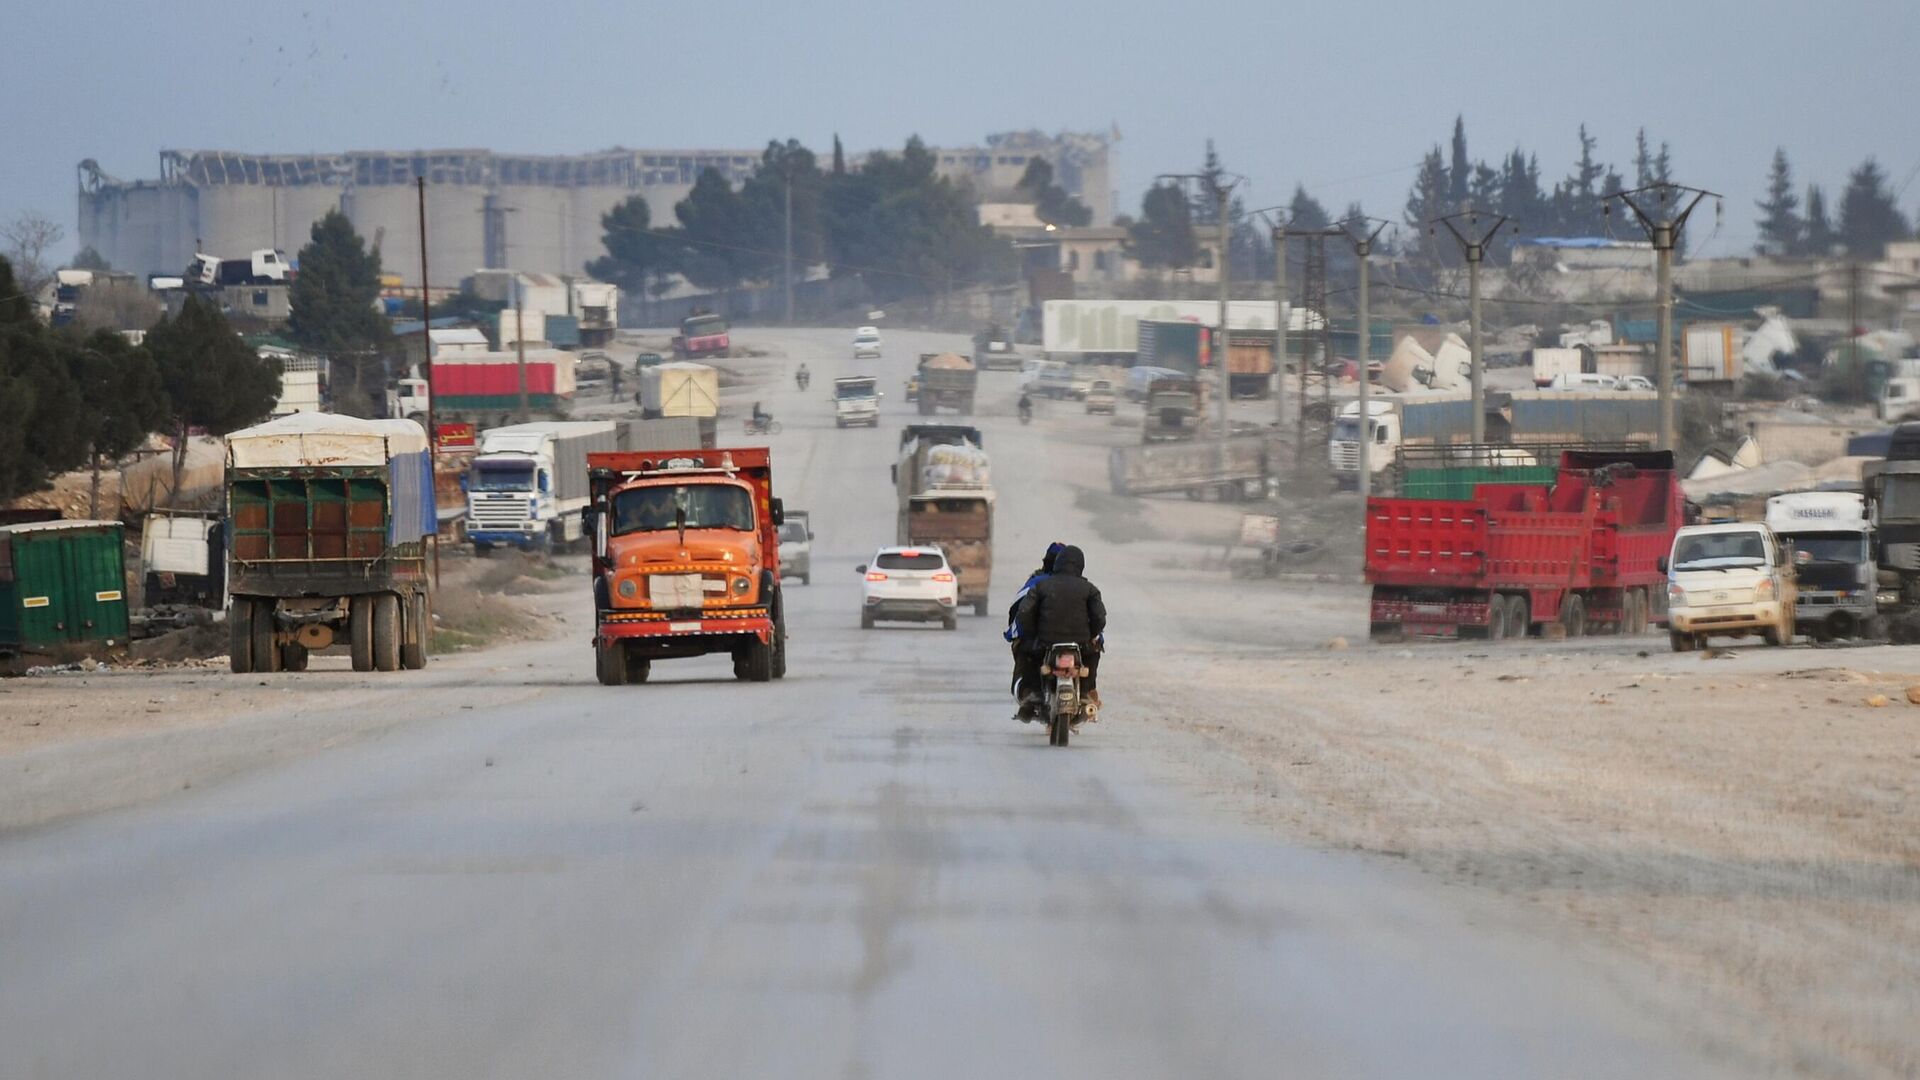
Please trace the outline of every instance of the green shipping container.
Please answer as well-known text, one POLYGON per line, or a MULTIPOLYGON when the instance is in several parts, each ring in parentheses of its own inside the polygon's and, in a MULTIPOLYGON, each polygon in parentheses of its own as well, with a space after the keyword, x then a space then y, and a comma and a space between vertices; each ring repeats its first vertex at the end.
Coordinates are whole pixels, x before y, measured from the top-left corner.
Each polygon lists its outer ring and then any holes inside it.
POLYGON ((54 521, 0 527, 0 658, 42 652, 64 645, 94 642, 113 648, 124 648, 129 638, 129 609, 124 590, 123 527, 119 522, 87 521, 54 521))

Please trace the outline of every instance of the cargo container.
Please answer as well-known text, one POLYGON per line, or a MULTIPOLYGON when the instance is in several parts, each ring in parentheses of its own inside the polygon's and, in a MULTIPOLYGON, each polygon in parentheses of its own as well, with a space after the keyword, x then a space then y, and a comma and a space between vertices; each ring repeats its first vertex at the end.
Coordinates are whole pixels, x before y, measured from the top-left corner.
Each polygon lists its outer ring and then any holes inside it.
POLYGON ((226 496, 231 536, 228 562, 230 665, 235 673, 305 670, 310 653, 342 641, 349 645, 355 671, 414 669, 424 666, 432 621, 426 542, 437 530, 437 507, 427 433, 415 422, 300 413, 230 434, 227 438, 226 496))
POLYGON ((0 667, 18 667, 71 650, 95 653, 124 651, 129 636, 129 612, 125 592, 123 527, 118 521, 56 520, 0 526, 0 667))
POLYGON ((1269 444, 1264 436, 1236 436, 1226 441, 1224 452, 1218 440, 1167 442, 1113 448, 1109 453, 1110 484, 1114 494, 1134 496, 1178 491, 1198 500, 1210 495, 1223 501, 1263 496, 1269 469, 1269 444))
POLYGON ((1668 452, 1568 452, 1563 453, 1552 485, 1492 484, 1477 486, 1469 499, 1378 497, 1368 499, 1363 567, 1370 594, 1370 627, 1376 640, 1400 636, 1518 638, 1546 624, 1558 624, 1570 638, 1606 629, 1635 634, 1664 619, 1666 576, 1660 565, 1684 519, 1684 502, 1668 452))
POLYGON ((572 284, 575 311, 578 321, 580 346, 587 348, 603 348, 611 344, 614 339, 619 323, 618 301, 619 293, 618 287, 609 283, 590 281, 579 281, 572 284))
POLYGON ((679 417, 712 418, 718 416, 720 395, 718 371, 710 366, 682 361, 647 366, 640 373, 640 388, 637 398, 644 418, 679 417))
MULTIPOLYGON (((438 418, 449 419, 463 414, 508 413, 520 408, 521 362, 517 351, 507 351, 441 356, 431 365, 432 393, 438 418)), ((525 356, 525 386, 529 410, 550 413, 563 411, 575 394, 575 357, 559 350, 529 348, 525 356)))
POLYGON ((1741 353, 1748 333, 1736 324, 1694 324, 1686 327, 1683 340, 1684 377, 1690 385, 1735 382, 1741 377, 1744 363, 1741 353))
POLYGON ((939 545, 955 572, 958 606, 973 606, 976 615, 987 615, 991 574, 994 506, 990 461, 983 449, 980 430, 965 425, 907 425, 900 438, 900 456, 892 471, 898 502, 896 542, 902 544, 939 545))
POLYGON ((188 604, 218 609, 225 606, 225 571, 226 556, 224 524, 216 513, 167 510, 148 514, 143 523, 141 541, 142 598, 146 607, 162 604, 188 604))
POLYGON ((579 317, 571 315, 547 315, 544 319, 544 340, 557 349, 568 350, 578 349, 582 342, 579 317))
POLYGON ((1277 333, 1270 330, 1233 329, 1229 331, 1228 366, 1229 391, 1232 397, 1264 399, 1270 395, 1274 369, 1273 356, 1277 333))
MULTIPOLYGON (((1103 358, 1130 365, 1139 348, 1139 323, 1143 320, 1162 322, 1185 322, 1211 326, 1219 320, 1219 304, 1211 301, 1121 300, 1047 300, 1042 310, 1042 345, 1047 357, 1060 359, 1103 358)), ((1275 330, 1278 325, 1278 304, 1272 301, 1238 300, 1229 303, 1228 318, 1232 329, 1275 330)))

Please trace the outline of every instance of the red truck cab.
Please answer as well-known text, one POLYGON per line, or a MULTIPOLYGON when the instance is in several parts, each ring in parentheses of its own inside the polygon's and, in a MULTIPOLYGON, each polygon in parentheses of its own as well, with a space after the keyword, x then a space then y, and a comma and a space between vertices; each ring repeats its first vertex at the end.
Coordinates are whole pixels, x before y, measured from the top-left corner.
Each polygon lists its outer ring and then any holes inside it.
POLYGON ((783 516, 780 501, 771 495, 770 450, 761 447, 588 454, 595 618, 594 642, 598 680, 609 686, 646 681, 653 660, 726 652, 732 655, 735 677, 755 682, 784 677, 786 660, 777 530, 783 516))
POLYGON ((730 356, 729 326, 722 316, 710 313, 692 315, 681 323, 681 333, 672 339, 672 346, 677 358, 692 359, 714 356, 725 358, 730 356))

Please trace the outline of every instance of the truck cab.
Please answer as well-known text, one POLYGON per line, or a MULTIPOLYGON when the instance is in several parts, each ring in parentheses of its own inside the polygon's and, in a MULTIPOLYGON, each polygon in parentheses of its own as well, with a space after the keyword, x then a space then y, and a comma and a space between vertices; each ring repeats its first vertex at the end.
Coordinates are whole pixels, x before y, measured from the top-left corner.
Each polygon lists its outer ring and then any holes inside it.
POLYGON ((681 333, 672 339, 672 347, 677 356, 688 359, 716 356, 723 358, 730 357, 730 339, 728 322, 722 316, 712 313, 698 313, 684 320, 681 325, 681 333))
MULTIPOLYGON (((1357 487, 1360 452, 1360 402, 1354 401, 1342 406, 1335 420, 1329 448, 1330 463, 1342 488, 1357 487)), ((1390 467, 1401 442, 1400 421, 1394 402, 1371 399, 1367 404, 1370 419, 1367 426, 1369 474, 1378 475, 1390 467)))
POLYGON ((653 660, 726 652, 732 656, 735 678, 757 682, 784 677, 786 663, 778 529, 783 519, 781 502, 771 496, 770 452, 765 448, 729 448, 587 454, 592 495, 588 517, 592 538, 596 626, 594 641, 598 679, 607 686, 646 681, 653 660))
POLYGON ((1668 609, 1671 644, 1675 653, 1700 648, 1711 635, 1745 636, 1758 631, 1772 645, 1788 645, 1794 636, 1796 597, 1795 571, 1787 547, 1767 525, 1755 521, 1684 526, 1677 532, 1663 568, 1668 576, 1668 609))
POLYGON ((1182 374, 1173 374, 1154 379, 1147 385, 1143 398, 1143 443, 1190 440, 1194 437, 1199 422, 1200 404, 1196 379, 1182 374))
POLYGON ((879 405, 881 394, 877 388, 878 380, 877 376, 861 375, 838 378, 834 383, 834 400, 836 427, 844 428, 856 424, 877 428, 879 420, 879 405))
POLYGON ((1863 494, 1848 492, 1799 492, 1774 496, 1767 501, 1765 523, 1793 549, 1796 581, 1795 630, 1819 641, 1867 636, 1876 628, 1876 575, 1863 494))

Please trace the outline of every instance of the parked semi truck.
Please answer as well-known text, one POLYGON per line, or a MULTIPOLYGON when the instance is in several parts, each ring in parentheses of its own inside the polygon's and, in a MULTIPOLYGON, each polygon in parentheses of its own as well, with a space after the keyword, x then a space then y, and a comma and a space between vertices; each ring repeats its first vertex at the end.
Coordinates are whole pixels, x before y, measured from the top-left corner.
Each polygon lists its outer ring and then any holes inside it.
POLYGON ((773 496, 770 451, 763 447, 600 453, 588 455, 595 620, 594 644, 597 679, 606 686, 645 682, 653 661, 715 653, 731 654, 735 678, 762 682, 785 676, 786 644, 777 530, 783 519, 781 501, 773 496))
POLYGON ((582 515, 589 498, 585 459, 587 454, 619 450, 618 424, 611 421, 589 422, 538 422, 494 428, 483 433, 468 475, 467 535, 477 554, 485 555, 498 545, 555 550, 584 538, 582 515))
POLYGON ((932 415, 940 408, 950 408, 961 414, 973 413, 978 373, 972 361, 956 353, 921 353, 918 366, 916 403, 920 415, 932 415))
MULTIPOLYGON (((1486 395, 1488 411, 1484 428, 1488 443, 1513 446, 1578 444, 1651 446, 1658 432, 1658 394, 1648 391, 1565 392, 1526 390, 1486 395)), ((1368 466, 1376 481, 1394 467, 1402 447, 1428 447, 1467 443, 1472 435, 1472 402, 1467 394, 1448 392, 1377 397, 1368 400, 1368 466)), ((1342 487, 1357 486, 1360 429, 1358 401, 1340 407, 1329 444, 1329 462, 1342 487)))
POLYGON ((1876 572, 1864 496, 1858 492, 1819 491, 1782 494, 1767 499, 1764 524, 1793 549, 1797 596, 1794 612, 1795 631, 1819 641, 1879 636, 1876 572))
POLYGON ((1519 637, 1548 624, 1558 624, 1570 638, 1604 630, 1635 634, 1664 619, 1666 576, 1662 563, 1684 518, 1684 501, 1669 452, 1563 452, 1552 485, 1480 484, 1469 499, 1375 497, 1368 499, 1363 574, 1372 588, 1369 617, 1372 637, 1519 637))
POLYGON ((1212 496, 1224 502, 1263 495, 1270 465, 1269 444, 1264 436, 1242 435, 1229 438, 1224 446, 1216 439, 1161 443, 1113 448, 1109 453, 1110 484, 1114 494, 1134 496, 1180 492, 1196 499, 1212 496))
POLYGON ((425 430, 408 420, 373 420, 301 412, 227 436, 226 501, 231 533, 228 562, 230 666, 237 673, 305 670, 310 653, 346 641, 356 672, 424 667, 432 622, 426 543, 437 527, 430 455, 425 430))
POLYGON ((972 605, 977 615, 987 614, 991 573, 994 505, 990 466, 978 428, 958 425, 908 425, 900 438, 900 460, 892 467, 898 502, 896 543, 940 546, 955 572, 958 606, 972 605))

